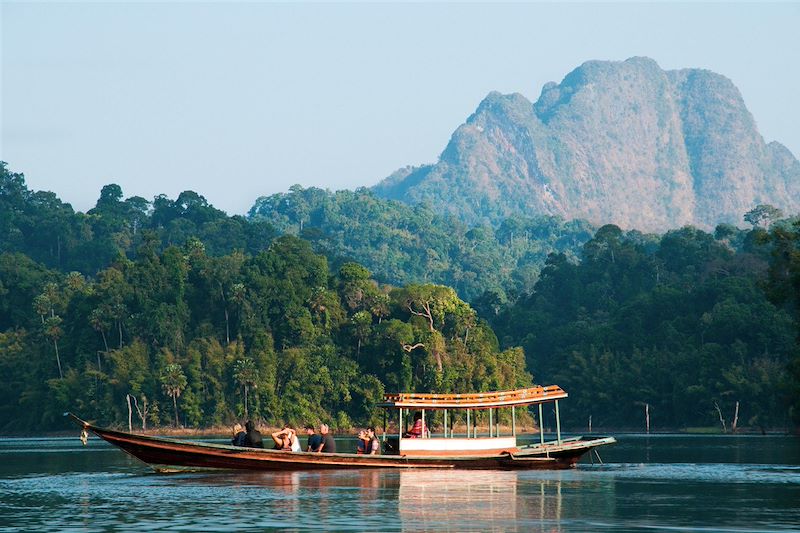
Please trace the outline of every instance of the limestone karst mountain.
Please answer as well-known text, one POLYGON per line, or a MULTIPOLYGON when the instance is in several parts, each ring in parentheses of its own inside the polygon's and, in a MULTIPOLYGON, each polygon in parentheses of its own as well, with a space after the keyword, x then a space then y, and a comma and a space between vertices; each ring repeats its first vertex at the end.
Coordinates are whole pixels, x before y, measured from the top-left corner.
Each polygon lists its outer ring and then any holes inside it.
POLYGON ((722 222, 741 224, 743 214, 758 204, 771 204, 793 214, 800 208, 800 164, 788 149, 777 142, 765 143, 737 88, 725 77, 703 69, 664 71, 652 59, 637 57, 621 62, 589 61, 567 75, 560 84, 547 83, 535 104, 519 94, 490 93, 471 116, 455 132, 436 165, 402 168, 373 188, 378 195, 411 203, 424 202, 469 222, 496 221, 511 214, 549 214, 652 231, 692 224, 709 229, 722 222))

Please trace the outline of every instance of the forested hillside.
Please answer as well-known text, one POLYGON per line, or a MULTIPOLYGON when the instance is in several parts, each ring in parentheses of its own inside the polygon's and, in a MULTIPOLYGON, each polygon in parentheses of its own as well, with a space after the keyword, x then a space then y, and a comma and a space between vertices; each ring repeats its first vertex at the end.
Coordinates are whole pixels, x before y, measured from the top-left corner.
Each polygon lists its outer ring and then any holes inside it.
POLYGON ((365 268, 352 262, 331 273, 325 258, 313 253, 308 242, 284 235, 255 257, 236 253, 212 258, 196 238, 158 254, 152 241, 145 239, 133 261, 121 258, 89 280, 75 271, 66 275, 43 267, 21 254, 0 254, 0 278, 3 282, 0 372, 6 377, 0 384, 0 418, 3 430, 61 426, 61 412, 72 410, 106 423, 122 424, 127 419, 126 394, 134 396, 148 424, 171 423, 192 426, 227 423, 241 416, 263 419, 270 423, 327 421, 340 428, 376 421, 375 404, 386 390, 491 390, 530 385, 521 350, 499 351, 495 335, 449 287, 416 284, 403 288, 378 287, 365 268))
POLYGON ((249 217, 228 217, 195 192, 185 191, 175 200, 126 198, 116 184, 104 187, 94 209, 79 213, 50 193, 29 191, 24 176, 0 166, 0 397, 0 431, 61 427, 63 410, 71 410, 106 424, 127 424, 129 397, 136 423, 208 426, 249 416, 271 424, 328 421, 339 429, 376 420, 375 404, 384 391, 477 391, 557 382, 571 393, 564 409, 565 427, 585 428, 591 415, 594 428, 643 428, 645 406, 649 406, 654 429, 731 424, 739 401, 738 426, 785 428, 800 415, 800 356, 797 343, 800 284, 800 227, 766 205, 747 213, 752 231, 721 225, 713 235, 688 227, 658 236, 606 226, 595 234, 585 223, 545 219, 509 219, 496 230, 466 227, 430 211, 378 199, 366 191, 332 193, 300 188, 257 201, 249 217))
POLYGON ((690 227, 668 232, 655 243, 643 242, 636 232, 623 233, 617 226, 603 226, 585 246, 577 264, 562 255, 551 256, 533 292, 491 318, 504 344, 523 346, 529 366, 541 381, 559 383, 571 393, 563 413, 570 424, 586 426, 591 415, 595 426, 644 429, 647 408, 654 428, 722 425, 722 418, 731 430, 739 402, 738 425, 772 428, 791 426, 790 415, 797 417, 800 379, 796 323, 800 256, 797 249, 798 227, 776 224, 770 234, 760 227, 748 232, 720 225, 715 236, 690 227))
POLYGON ((472 301, 489 289, 504 302, 531 290, 548 255, 556 251, 573 257, 593 234, 594 228, 583 220, 566 222, 559 217, 545 216, 536 218, 514 217, 503 220, 496 229, 489 226, 466 226, 453 217, 444 217, 425 205, 412 207, 399 202, 380 199, 368 190, 330 192, 315 188, 304 189, 295 185, 288 193, 259 198, 249 212, 251 220, 269 222, 281 232, 296 234, 314 243, 315 248, 337 263, 354 260, 366 265, 380 281, 395 284, 430 282, 453 287, 463 299, 472 301))
POLYGON ((143 231, 138 218, 117 195, 105 203, 110 186, 90 214, 76 214, 53 197, 27 191, 22 176, 4 172, 1 191, 3 222, 4 250, 0 255, 0 414, 0 430, 22 430, 37 427, 57 428, 64 423, 60 413, 68 409, 105 423, 122 424, 127 420, 127 394, 133 397, 147 424, 174 423, 196 426, 225 423, 248 416, 273 424, 327 421, 339 429, 376 420, 375 404, 386 390, 468 391, 511 388, 532 384, 520 349, 500 351, 494 333, 450 287, 418 283, 399 288, 378 285, 365 267, 348 262, 331 272, 326 258, 313 252, 309 243, 289 235, 272 239, 268 226, 222 217, 203 201, 170 218, 151 220, 161 211, 154 206, 143 231), (110 241, 126 237, 139 243, 128 258, 119 247, 108 264, 90 276, 47 266, 102 263, 85 255, 102 235, 110 241), (252 245, 257 253, 238 251, 212 256, 208 250, 227 235, 243 238, 225 245, 247 249, 247 236, 258 230, 268 237, 252 245), (65 228, 48 227, 39 242, 28 238, 52 210, 63 213, 65 228), (46 263, 10 249, 17 246, 46 263), (178 226, 185 231, 178 246, 175 242, 178 226), (55 243, 52 253, 38 242, 55 243), (187 213, 199 213, 196 221, 187 220, 187 213), (86 232, 99 228, 97 239, 86 232))

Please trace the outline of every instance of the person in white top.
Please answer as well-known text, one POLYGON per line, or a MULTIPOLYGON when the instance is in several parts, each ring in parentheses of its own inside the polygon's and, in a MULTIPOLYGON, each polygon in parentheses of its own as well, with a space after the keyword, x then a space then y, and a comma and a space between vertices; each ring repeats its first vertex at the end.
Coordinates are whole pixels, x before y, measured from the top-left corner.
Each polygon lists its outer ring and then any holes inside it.
POLYGON ((291 425, 287 424, 284 428, 271 434, 272 438, 275 443, 275 449, 279 450, 300 452, 301 448, 296 432, 291 425))

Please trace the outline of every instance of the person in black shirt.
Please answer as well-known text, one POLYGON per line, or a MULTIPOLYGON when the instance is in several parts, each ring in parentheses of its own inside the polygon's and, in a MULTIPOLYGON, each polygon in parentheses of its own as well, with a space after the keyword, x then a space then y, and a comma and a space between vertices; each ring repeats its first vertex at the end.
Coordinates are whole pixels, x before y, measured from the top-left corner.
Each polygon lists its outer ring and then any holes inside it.
POLYGON ((245 442, 245 446, 249 447, 258 448, 263 448, 263 442, 261 433, 256 429, 252 421, 248 420, 245 425, 246 432, 245 442))
POLYGON ((336 453, 336 446, 335 441, 333 437, 329 432, 329 427, 325 424, 321 424, 320 428, 320 432, 322 436, 322 444, 319 450, 320 452, 331 453, 336 453))
POLYGON ((315 433, 314 427, 310 425, 306 425, 305 428, 308 436, 307 451, 310 452, 319 452, 323 441, 323 437, 319 434, 315 433))
POLYGON ((240 423, 236 423, 233 428, 233 432, 232 445, 241 447, 245 446, 246 436, 247 435, 240 423))

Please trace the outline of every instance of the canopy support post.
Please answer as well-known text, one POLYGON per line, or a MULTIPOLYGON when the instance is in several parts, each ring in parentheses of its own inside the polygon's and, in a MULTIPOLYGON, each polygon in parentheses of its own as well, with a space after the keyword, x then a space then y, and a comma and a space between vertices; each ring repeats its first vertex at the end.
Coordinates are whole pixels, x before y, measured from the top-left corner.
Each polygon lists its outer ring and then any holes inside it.
POLYGON ((421 410, 422 431, 420 437, 421 438, 426 438, 427 428, 425 420, 425 409, 421 410))
POLYGON ((515 406, 512 406, 512 434, 515 438, 516 436, 516 432, 515 413, 515 406))
POLYGON ((538 405, 539 422, 540 438, 540 442, 543 446, 544 442, 544 433, 543 412, 542 405, 540 402, 538 405))
POLYGON ((489 432, 490 439, 493 435, 493 409, 490 408, 489 411, 489 428, 488 426, 489 432))
POLYGON ((383 434, 382 439, 385 443, 387 436, 386 438, 387 428, 387 412, 384 408, 383 413, 383 434))
POLYGON ((468 408, 466 411, 466 437, 469 438, 470 436, 470 411, 468 408))
POLYGON ((558 400, 555 400, 555 409, 556 419, 557 437, 557 441, 559 445, 560 445, 562 441, 561 438, 560 417, 559 412, 559 407, 558 400))
POLYGON ((447 427, 449 426, 447 425, 448 419, 448 413, 446 409, 444 411, 444 438, 447 438, 447 434, 448 432, 447 427))
POLYGON ((403 420, 403 408, 401 407, 399 411, 399 423, 398 425, 399 439, 402 439, 404 431, 403 420))

